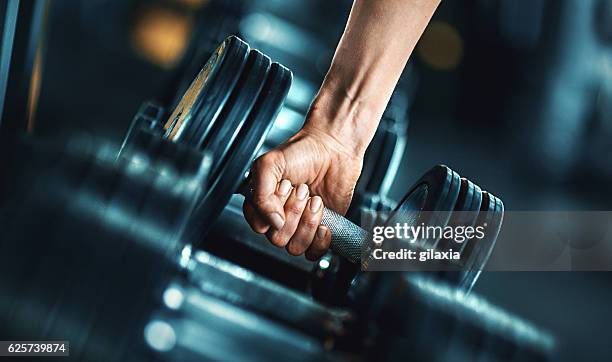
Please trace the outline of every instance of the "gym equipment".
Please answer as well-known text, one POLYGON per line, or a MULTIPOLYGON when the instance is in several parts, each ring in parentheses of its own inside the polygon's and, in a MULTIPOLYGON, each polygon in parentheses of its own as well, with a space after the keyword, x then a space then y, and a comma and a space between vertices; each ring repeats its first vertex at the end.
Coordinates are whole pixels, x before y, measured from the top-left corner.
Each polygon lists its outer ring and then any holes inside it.
MULTIPOLYGON (((413 356, 432 359, 443 349, 449 352, 448 358, 525 360, 545 357, 552 348, 551 338, 513 316, 503 313, 475 298, 420 274, 388 276, 377 273, 361 273, 350 291, 351 305, 346 308, 331 308, 240 267, 184 243, 191 228, 187 221, 202 198, 214 206, 222 204, 206 187, 218 185, 221 195, 226 195, 223 183, 231 177, 222 161, 232 160, 240 172, 254 152, 248 152, 266 132, 266 115, 274 113, 276 105, 266 103, 266 84, 277 85, 270 74, 275 65, 259 52, 249 50, 230 95, 210 93, 187 106, 188 114, 183 120, 199 119, 190 141, 160 135, 175 127, 175 123, 165 129, 160 121, 165 111, 155 104, 145 104, 138 113, 119 158, 113 145, 100 144, 90 139, 80 139, 63 152, 38 145, 7 146, 10 166, 5 168, 6 156, 0 165, 0 221, 0 339, 70 339, 73 359, 98 361, 123 360, 196 360, 229 359, 353 360, 362 358, 391 360, 413 356), (207 112, 220 112, 209 119, 199 117, 211 101, 225 104, 220 108, 210 107, 207 112), (257 100, 241 97, 250 90, 260 92, 257 100), (240 132, 255 129, 253 138, 240 132), (212 133, 200 139, 202 128, 212 133), (257 106, 268 111, 253 115, 257 106), (244 125, 250 120, 258 125, 244 125)), ((502 203, 463 180, 448 225, 464 223, 459 211, 475 207, 478 192, 484 201, 477 218, 492 221, 504 211, 502 203)), ((491 238, 485 248, 473 246, 464 250, 478 266, 485 261, 495 240, 491 238)), ((392 210, 377 194, 365 194, 369 209, 392 210)), ((423 196, 422 186, 410 199, 450 200, 453 193, 423 196)), ((338 256, 329 254, 318 263, 320 270, 330 270, 338 256)), ((453 174, 451 186, 445 184, 439 190, 453 189, 457 175, 453 174)), ((184 114, 179 110, 170 122, 180 121, 184 114)), ((218 76, 213 69, 202 80, 218 76)), ((405 199, 398 209, 411 209, 405 199)), ((286 73, 276 78, 288 82, 286 73)), ((479 271, 478 267, 467 271, 469 275, 479 271)), ((214 210, 206 211, 214 221, 214 210)))
MULTIPOLYGON (((211 167, 211 177, 208 182, 210 190, 199 202, 191 220, 192 228, 199 237, 206 233, 211 224, 228 202, 233 192, 237 191, 252 159, 271 125, 288 91, 290 80, 290 72, 280 65, 272 66, 264 55, 254 50, 250 50, 248 45, 235 37, 229 37, 221 44, 196 78, 164 126, 165 132, 163 136, 171 141, 184 143, 193 147, 206 150, 217 156, 211 167), (266 75, 268 69, 278 77, 266 75), (259 90, 267 87, 268 91, 263 93, 259 90), (261 107, 268 110, 262 112, 261 107)), ((331 210, 325 209, 322 223, 331 229, 332 235, 332 249, 355 264, 360 261, 364 245, 369 237, 367 232, 331 210)), ((426 185, 434 191, 428 191, 422 211, 453 211, 460 187, 459 175, 445 168, 437 172, 448 173, 446 183, 441 179, 426 185), (451 191, 435 190, 436 187, 449 187, 451 191), (446 198, 439 201, 440 194, 446 198)), ((245 193, 244 184, 241 192, 245 193)), ((399 211, 403 207, 400 202, 399 211)))
POLYGON ((40 90, 40 81, 36 79, 42 77, 42 69, 43 51, 45 39, 42 30, 45 26, 46 16, 49 6, 49 0, 37 0, 27 2, 7 1, 0 4, 0 31, 2 35, 2 46, 0 52, 0 123, 3 137, 9 134, 18 134, 27 130, 31 131, 38 102, 38 97, 40 90))
MULTIPOLYGON (((0 226, 0 291, 1 295, 0 336, 7 340, 37 338, 41 340, 65 339, 70 341, 70 355, 78 360, 99 361, 130 360, 206 360, 223 356, 245 356, 259 360, 281 357, 308 360, 334 360, 334 353, 325 350, 317 338, 289 326, 304 321, 303 329, 332 333, 340 331, 343 316, 272 284, 246 277, 245 270, 220 261, 203 263, 202 252, 190 257, 180 242, 187 219, 210 165, 206 156, 200 153, 202 163, 197 177, 178 176, 175 168, 159 158, 147 159, 140 154, 129 155, 126 151, 116 160, 117 148, 103 144, 98 147, 85 138, 62 150, 27 144, 12 148, 18 152, 10 169, 21 171, 8 181, 13 195, 0 209, 3 222, 0 226), (279 315, 287 318, 285 324, 272 320, 263 311, 276 312, 275 306, 298 308, 280 310, 279 315), (247 301, 247 306, 263 313, 256 313, 244 308, 247 301)), ((195 151, 160 139, 162 147, 175 148, 178 153, 195 151)))
MULTIPOLYGON (((515 361, 543 359, 552 351, 554 341, 547 334, 473 296, 466 296, 455 288, 433 280, 405 274, 362 273, 351 291, 353 305, 349 308, 328 308, 236 265, 180 243, 186 220, 210 163, 203 154, 200 177, 178 176, 176 164, 165 162, 162 152, 148 160, 140 154, 129 155, 126 150, 118 160, 115 147, 93 145, 89 140, 80 140, 61 153, 42 147, 39 152, 30 145, 20 148, 15 163, 27 168, 9 181, 11 189, 18 192, 4 205, 0 230, 0 290, 3 294, 0 333, 3 338, 69 338, 73 358, 97 361, 122 360, 192 360, 247 356, 259 360, 280 357, 302 360, 349 360, 363 354, 369 359, 393 360, 415 354, 431 358, 443 351, 490 358, 512 357, 515 361), (39 175, 34 186, 23 181, 39 175), (40 322, 48 327, 40 330, 40 322)), ((177 152, 195 152, 178 144, 159 140, 158 148, 177 148, 177 152)))
MULTIPOLYGON (((363 353, 371 359, 393 360, 411 353, 430 357, 442 351, 463 351, 471 356, 504 357, 512 356, 517 360, 542 359, 550 353, 553 343, 551 337, 532 326, 472 296, 466 296, 459 290, 422 275, 395 273, 361 273, 350 292, 352 304, 349 308, 329 308, 237 265, 180 243, 187 220, 211 164, 205 155, 183 145, 152 137, 157 152, 148 158, 143 153, 131 154, 126 150, 116 159, 117 148, 105 145, 97 146, 89 140, 80 140, 61 152, 38 146, 19 147, 12 169, 20 169, 7 186, 16 191, 1 211, 3 223, 0 227, 0 290, 3 294, 0 333, 3 338, 69 338, 73 357, 89 360, 194 360, 248 355, 259 360, 280 356, 303 360, 346 360, 363 353), (168 159, 171 150, 193 160, 200 158, 200 167, 185 167, 180 158, 168 159), (435 349, 426 343, 433 335, 437 345, 435 349), (43 330, 33 320, 41 321, 49 327, 43 330), (26 181, 37 175, 34 186, 26 181), (101 348, 110 344, 118 348, 101 348)), ((144 107, 140 119, 147 119, 144 107)))
POLYGON ((371 339, 373 347, 367 352, 371 359, 394 360, 405 360, 404 356, 409 355, 418 360, 548 360, 555 349, 554 337, 525 321, 515 317, 475 295, 467 295, 459 290, 444 283, 421 275, 394 273, 390 275, 383 275, 379 273, 365 273, 360 276, 352 292, 358 315, 368 315, 364 319, 370 321, 376 320, 379 330, 356 328, 357 331, 366 331, 373 334, 362 338, 371 339))
POLYGON ((256 151, 260 146, 282 104, 291 84, 291 72, 279 64, 271 62, 269 58, 256 50, 250 50, 248 45, 235 37, 229 37, 220 45, 192 83, 164 126, 165 132, 164 137, 176 142, 184 143, 200 149, 207 149, 214 155, 207 194, 200 201, 194 213, 198 221, 192 227, 196 239, 201 236, 222 210, 218 205, 225 205, 242 180, 256 151))

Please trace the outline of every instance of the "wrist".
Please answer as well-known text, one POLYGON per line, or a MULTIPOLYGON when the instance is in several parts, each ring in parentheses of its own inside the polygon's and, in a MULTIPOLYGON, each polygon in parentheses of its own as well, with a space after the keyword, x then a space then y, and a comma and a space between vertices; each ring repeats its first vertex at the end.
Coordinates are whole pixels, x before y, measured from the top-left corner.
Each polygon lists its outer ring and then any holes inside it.
POLYGON ((330 73, 326 78, 311 106, 303 128, 325 133, 337 140, 347 151, 357 156, 363 156, 376 131, 381 116, 385 109, 386 101, 377 99, 373 97, 362 97, 352 90, 349 85, 342 84, 330 73))

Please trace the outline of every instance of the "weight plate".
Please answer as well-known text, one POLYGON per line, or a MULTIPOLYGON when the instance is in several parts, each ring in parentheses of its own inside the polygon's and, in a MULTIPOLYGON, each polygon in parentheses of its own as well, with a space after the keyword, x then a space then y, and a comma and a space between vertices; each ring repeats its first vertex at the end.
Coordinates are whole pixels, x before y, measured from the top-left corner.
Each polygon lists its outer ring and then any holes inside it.
MULTIPOLYGON (((465 209, 462 211, 467 211, 467 213, 463 214, 464 220, 459 222, 463 222, 463 225, 470 226, 476 225, 477 220, 483 201, 483 192, 479 186, 466 179, 465 179, 469 184, 473 185, 474 189, 473 196, 470 204, 465 203, 465 209)), ((464 250, 469 242, 470 241, 463 242, 459 251, 463 255, 464 250)))
POLYGON ((226 159, 218 166, 217 171, 210 176, 209 188, 204 196, 199 202, 190 222, 188 229, 191 233, 190 239, 193 243, 198 243, 227 203, 244 179, 252 161, 263 142, 266 135, 272 126, 291 85, 292 75, 288 69, 277 63, 272 63, 268 75, 261 90, 253 107, 236 138, 228 150, 226 159))
MULTIPOLYGON (((482 200, 482 192, 479 186, 464 178, 461 178, 461 188, 454 212, 448 224, 454 227, 459 226, 475 226, 478 218, 482 200)), ((466 257, 463 250, 471 240, 464 240, 460 245, 454 240, 442 239, 436 248, 437 250, 446 251, 452 249, 460 252, 461 258, 458 264, 456 260, 448 261, 444 261, 449 270, 442 270, 439 274, 440 278, 454 285, 460 282, 463 275, 463 267, 461 263, 466 257)))
POLYGON ((480 213, 476 225, 485 227, 484 237, 480 239, 471 238, 468 242, 462 253, 467 255, 467 259, 464 263, 460 284, 460 288, 469 291, 473 286, 489 258, 495 245, 503 221, 504 207, 503 203, 500 199, 485 191, 482 191, 483 198, 480 213))
POLYGON ((200 146, 199 141, 205 139, 211 130, 237 82, 246 63, 249 50, 249 46, 237 37, 231 36, 221 43, 200 71, 187 90, 172 113, 164 126, 165 132, 165 137, 175 141, 180 141, 195 146, 200 146))
POLYGON ((195 261, 190 268, 188 274, 189 280, 204 292, 234 304, 261 314, 272 319, 308 333, 317 338, 324 339, 343 333, 344 322, 351 316, 345 310, 330 308, 321 304, 302 294, 232 263, 202 251, 197 251, 193 260, 195 261), (248 278, 242 277, 247 274, 248 278))
MULTIPOLYGON (((454 211, 449 220, 449 225, 453 227, 462 226, 474 226, 478 216, 482 200, 482 192, 480 188, 469 180, 461 177, 461 186, 454 211)), ((459 244, 453 240, 441 239, 436 248, 439 250, 448 250, 454 247, 454 251, 462 251, 468 241, 459 244)))
POLYGON ((242 73, 231 95, 218 118, 217 123, 208 137, 199 141, 203 149, 209 152, 212 159, 212 165, 211 172, 213 175, 217 173, 220 165, 222 164, 251 111, 264 84, 269 71, 271 62, 269 58, 257 50, 251 50, 242 73))
MULTIPOLYGON (((455 172, 446 166, 442 165, 438 165, 431 169, 416 182, 388 219, 386 224, 391 225, 407 223, 410 225, 438 225, 443 227, 448 224, 451 213, 454 209, 459 194, 461 183, 460 176, 455 172), (431 211, 423 213, 417 213, 417 211, 431 211), (412 217, 416 218, 412 220, 407 219, 412 217)), ((420 246, 424 248, 430 248, 436 244, 437 240, 427 240, 420 246)))

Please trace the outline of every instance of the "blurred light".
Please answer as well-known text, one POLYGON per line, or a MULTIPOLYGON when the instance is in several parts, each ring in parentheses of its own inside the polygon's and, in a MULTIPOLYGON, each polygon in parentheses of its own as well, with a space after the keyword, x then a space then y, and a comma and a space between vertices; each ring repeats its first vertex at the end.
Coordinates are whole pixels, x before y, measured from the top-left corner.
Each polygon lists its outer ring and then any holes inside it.
POLYGON ((463 41, 456 29, 447 23, 439 21, 432 21, 427 28, 422 37, 418 45, 417 52, 422 61, 433 69, 440 70, 453 70, 460 64, 463 54, 463 41))
POLYGON ((276 48, 300 58, 309 57, 313 54, 319 54, 325 52, 326 48, 322 46, 318 40, 292 24, 268 13, 262 13, 248 14, 240 23, 240 31, 250 40, 262 43, 270 47, 276 48))
POLYGON ((132 41, 135 48, 141 55, 151 62, 165 68, 171 68, 180 58, 187 47, 193 27, 193 19, 189 14, 176 11, 158 6, 154 6, 143 9, 137 16, 132 29, 132 41))
POLYGON ((192 248, 190 244, 189 244, 182 248, 179 259, 179 264, 182 268, 186 268, 189 266, 191 258, 192 250, 192 248))
POLYGON ((29 90, 28 89, 27 110, 27 132, 32 133, 34 129, 36 112, 38 104, 40 93, 42 74, 42 42, 39 43, 36 49, 29 90))
POLYGON ((199 262, 215 268, 222 271, 235 277, 249 282, 255 279, 255 276, 249 271, 241 267, 224 261, 213 257, 209 254, 203 251, 197 251, 195 254, 195 259, 199 262))
POLYGON ((319 265, 320 269, 325 270, 329 268, 330 267, 330 263, 329 260, 325 259, 321 259, 319 262, 319 265))
POLYGON ((171 325, 166 322, 158 320, 155 320, 148 323, 145 328, 144 332, 146 341, 150 347, 158 351, 165 352, 171 350, 175 346, 176 342, 176 335, 174 330, 171 325))
POLYGON ((285 130, 296 131, 300 128, 304 121, 304 116, 300 113, 294 110, 284 107, 283 107, 274 123, 273 128, 279 128, 285 130))
POLYGON ((176 310, 180 308, 183 302, 184 298, 184 293, 177 286, 171 286, 165 290, 163 294, 163 300, 166 306, 171 309, 176 310))
POLYGON ((258 329, 261 325, 257 316, 257 315, 249 313, 245 313, 245 311, 232 305, 206 295, 198 291, 191 293, 187 293, 187 300, 190 305, 198 309, 200 309, 218 317, 242 326, 249 329, 258 329))
POLYGON ((134 174, 139 174, 145 172, 150 165, 149 164, 148 159, 141 157, 138 155, 133 155, 129 160, 129 162, 126 169, 129 173, 134 174))
POLYGON ((299 107, 308 108, 315 96, 316 90, 313 84, 302 78, 294 76, 289 92, 287 96, 287 101, 292 104, 294 104, 299 107))

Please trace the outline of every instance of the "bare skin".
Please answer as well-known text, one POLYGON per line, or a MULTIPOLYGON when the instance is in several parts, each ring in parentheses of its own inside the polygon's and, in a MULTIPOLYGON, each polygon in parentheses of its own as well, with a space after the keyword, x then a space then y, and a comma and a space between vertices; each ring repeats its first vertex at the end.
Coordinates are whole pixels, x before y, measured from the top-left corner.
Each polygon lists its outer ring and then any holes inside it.
POLYGON ((346 213, 362 168, 364 153, 373 137, 381 117, 404 67, 417 42, 441 0, 355 0, 345 30, 337 47, 332 63, 323 83, 309 110, 303 128, 287 141, 256 160, 251 170, 253 197, 246 200, 243 207, 245 217, 255 232, 265 234, 274 245, 286 248, 291 255, 305 254, 310 261, 320 258, 330 246, 331 232, 321 222, 323 205, 342 214, 346 213))

